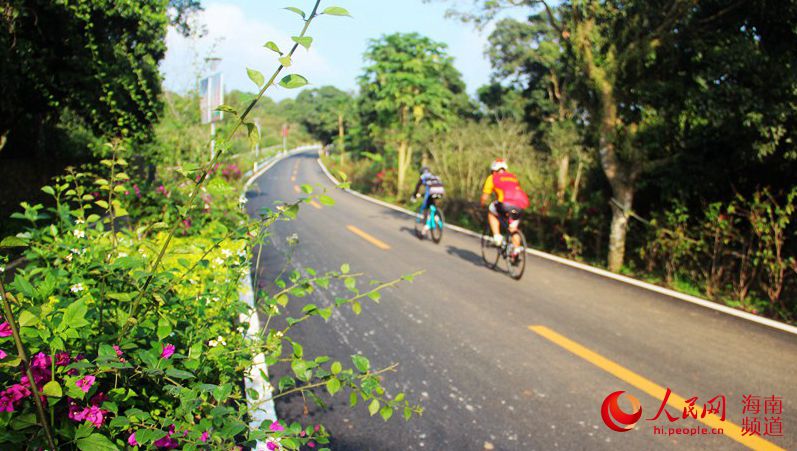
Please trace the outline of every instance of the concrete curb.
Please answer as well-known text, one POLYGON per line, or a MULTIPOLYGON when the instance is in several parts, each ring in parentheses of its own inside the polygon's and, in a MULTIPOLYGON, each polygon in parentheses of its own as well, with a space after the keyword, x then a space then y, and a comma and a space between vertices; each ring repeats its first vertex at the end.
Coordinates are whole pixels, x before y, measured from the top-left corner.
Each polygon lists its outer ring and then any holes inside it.
MULTIPOLYGON (((534 249, 525 249, 528 254, 568 266, 651 291, 673 298, 691 303, 788 333, 797 335, 797 327, 742 311, 704 299, 672 290, 625 276, 617 274, 582 263, 570 260, 534 249)), ((416 217, 417 213, 408 210, 371 197, 349 189, 343 189, 347 192, 361 199, 416 217)), ((455 225, 445 224, 445 227, 457 232, 474 237, 481 238, 480 234, 474 232, 455 225)), ((340 184, 324 165, 319 157, 317 161, 322 170, 333 183, 340 184)))
MULTIPOLYGON (((265 402, 257 401, 249 396, 250 390, 257 393, 257 399, 266 399, 272 397, 273 389, 268 379, 268 371, 265 361, 265 355, 261 353, 256 355, 253 360, 253 365, 247 371, 244 378, 244 382, 251 419, 250 427, 258 428, 264 421, 277 420, 274 402, 270 399, 265 402)), ((247 304, 250 308, 250 314, 240 314, 239 321, 243 324, 249 324, 245 333, 245 337, 251 339, 261 332, 261 326, 254 302, 254 292, 251 275, 251 267, 250 265, 239 286, 239 299, 247 304)), ((240 204, 245 205, 246 193, 251 185, 277 163, 282 160, 297 153, 320 148, 316 145, 298 147, 288 152, 279 154, 266 159, 262 162, 262 166, 249 177, 243 187, 240 204)), ((266 443, 257 441, 255 451, 267 451, 266 443)))

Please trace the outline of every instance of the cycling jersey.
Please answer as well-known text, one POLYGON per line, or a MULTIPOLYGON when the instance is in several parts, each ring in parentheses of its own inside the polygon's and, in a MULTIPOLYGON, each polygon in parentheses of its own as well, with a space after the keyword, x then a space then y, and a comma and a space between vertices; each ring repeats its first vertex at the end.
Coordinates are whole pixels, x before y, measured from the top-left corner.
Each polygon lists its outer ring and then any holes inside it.
POLYGON ((445 191, 442 180, 437 176, 429 172, 425 172, 420 176, 415 188, 416 196, 422 184, 425 188, 425 194, 423 203, 421 208, 424 210, 431 204, 432 199, 443 197, 445 191))
POLYGON ((521 209, 526 209, 529 205, 529 201, 527 195, 520 187, 517 177, 511 173, 506 171, 502 172, 499 171, 492 174, 486 178, 483 188, 483 193, 487 195, 496 194, 497 201, 501 203, 505 203, 521 209))

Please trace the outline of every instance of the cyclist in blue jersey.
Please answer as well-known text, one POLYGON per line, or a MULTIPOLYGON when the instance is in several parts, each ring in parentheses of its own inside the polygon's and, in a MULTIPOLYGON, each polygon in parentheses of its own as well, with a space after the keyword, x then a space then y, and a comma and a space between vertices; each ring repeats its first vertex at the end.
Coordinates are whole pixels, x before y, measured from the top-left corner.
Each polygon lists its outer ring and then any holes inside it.
MULTIPOLYGON (((425 190, 424 199, 421 208, 421 215, 425 218, 426 211, 435 199, 441 198, 445 192, 442 180, 437 176, 432 173, 428 167, 425 166, 421 168, 421 173, 415 188, 414 193, 410 199, 410 203, 421 196, 420 195, 419 191, 422 185, 425 190)), ((428 226, 424 225, 424 232, 428 231, 428 226)))

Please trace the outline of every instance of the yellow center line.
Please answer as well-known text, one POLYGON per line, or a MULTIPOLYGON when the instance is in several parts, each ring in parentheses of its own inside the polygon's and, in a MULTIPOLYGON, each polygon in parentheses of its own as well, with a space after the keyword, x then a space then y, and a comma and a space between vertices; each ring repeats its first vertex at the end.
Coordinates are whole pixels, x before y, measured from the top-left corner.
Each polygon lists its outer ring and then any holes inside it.
POLYGON ((298 193, 302 192, 301 191, 300 187, 298 185, 294 185, 293 187, 295 192, 298 193))
POLYGON ((310 205, 317 209, 322 209, 322 207, 319 203, 314 200, 309 201, 310 205))
POLYGON ((389 250, 390 246, 370 235, 358 228, 352 225, 348 225, 347 229, 377 247, 384 250, 389 250))
MULTIPOLYGON (((532 331, 578 356, 658 400, 663 400, 666 394, 665 388, 626 368, 553 331, 545 326, 536 325, 527 327, 532 331)), ((718 415, 708 414, 703 418, 696 419, 714 429, 722 428, 726 436, 752 449, 761 450, 783 450, 780 447, 758 436, 743 436, 741 427, 727 420, 722 421, 718 415)), ((686 399, 676 394, 671 392, 667 404, 681 412, 686 404, 686 399)))

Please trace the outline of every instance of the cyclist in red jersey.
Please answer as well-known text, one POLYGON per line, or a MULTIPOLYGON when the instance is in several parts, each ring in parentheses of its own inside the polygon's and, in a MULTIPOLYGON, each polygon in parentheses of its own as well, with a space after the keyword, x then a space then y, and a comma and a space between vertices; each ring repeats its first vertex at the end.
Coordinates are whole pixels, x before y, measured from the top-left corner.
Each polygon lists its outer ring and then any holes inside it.
MULTIPOLYGON (((500 232, 500 217, 506 217, 510 232, 517 230, 520 222, 521 211, 529 206, 527 194, 521 189, 517 177, 508 171, 508 167, 504 159, 496 159, 490 166, 491 173, 485 181, 480 204, 485 207, 492 194, 496 194, 496 200, 490 203, 488 210, 488 220, 496 246, 500 247, 503 243, 503 237, 500 232)), ((513 256, 523 251, 522 244, 518 235, 513 235, 513 256)))

